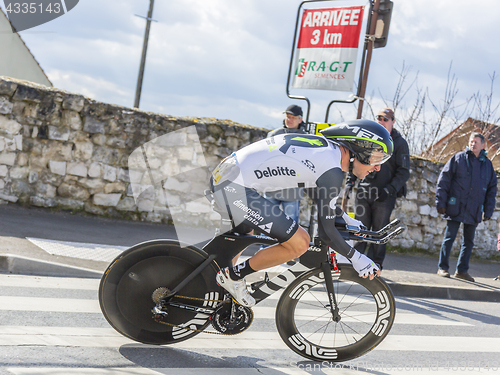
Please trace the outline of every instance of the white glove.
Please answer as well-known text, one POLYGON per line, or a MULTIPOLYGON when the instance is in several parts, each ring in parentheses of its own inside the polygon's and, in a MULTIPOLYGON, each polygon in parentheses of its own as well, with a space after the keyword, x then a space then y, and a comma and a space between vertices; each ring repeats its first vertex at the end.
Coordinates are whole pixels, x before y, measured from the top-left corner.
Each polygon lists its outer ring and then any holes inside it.
POLYGON ((344 212, 343 211, 342 218, 348 225, 360 227, 361 229, 365 229, 366 227, 361 221, 354 219, 346 213, 344 212))
POLYGON ((357 271, 360 277, 366 277, 370 275, 375 275, 379 268, 373 261, 363 254, 357 251, 356 252, 351 259, 350 259, 354 269, 357 271))

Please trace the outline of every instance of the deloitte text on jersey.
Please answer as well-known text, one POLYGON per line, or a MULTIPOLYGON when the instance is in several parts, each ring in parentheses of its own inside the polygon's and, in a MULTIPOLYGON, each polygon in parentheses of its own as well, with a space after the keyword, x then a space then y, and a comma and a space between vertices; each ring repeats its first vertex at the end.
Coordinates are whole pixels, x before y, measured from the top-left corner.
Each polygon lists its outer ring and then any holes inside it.
POLYGON ((364 6, 352 6, 350 7, 340 7, 325 9, 313 9, 305 10, 302 17, 298 41, 295 52, 295 72, 292 86, 296 88, 319 89, 341 91, 352 91, 355 73, 355 68, 362 24, 364 6))
POLYGON ((265 177, 286 176, 293 176, 293 177, 297 176, 296 171, 287 167, 277 167, 272 169, 269 167, 265 168, 267 169, 259 170, 254 170, 255 175, 259 179, 261 179, 265 177))

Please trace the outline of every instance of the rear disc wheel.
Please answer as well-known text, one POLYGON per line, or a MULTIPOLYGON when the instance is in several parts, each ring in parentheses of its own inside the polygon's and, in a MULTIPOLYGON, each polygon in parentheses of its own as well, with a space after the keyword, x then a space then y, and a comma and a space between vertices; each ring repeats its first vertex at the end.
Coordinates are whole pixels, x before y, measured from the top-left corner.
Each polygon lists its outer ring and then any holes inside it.
MULTIPOLYGON (((137 341, 148 344, 169 344, 185 340, 204 330, 209 323, 208 315, 171 306, 166 307, 168 314, 163 320, 165 325, 154 320, 152 310, 156 304, 153 299, 160 288, 171 290, 207 258, 205 252, 192 247, 182 247, 175 241, 150 241, 138 245, 126 251, 114 260, 105 272, 99 287, 99 301, 103 314, 113 328, 125 336, 137 341)), ((201 307, 215 307, 221 295, 220 288, 215 284, 216 264, 212 263, 177 293, 190 299, 173 298, 173 301, 201 307)))

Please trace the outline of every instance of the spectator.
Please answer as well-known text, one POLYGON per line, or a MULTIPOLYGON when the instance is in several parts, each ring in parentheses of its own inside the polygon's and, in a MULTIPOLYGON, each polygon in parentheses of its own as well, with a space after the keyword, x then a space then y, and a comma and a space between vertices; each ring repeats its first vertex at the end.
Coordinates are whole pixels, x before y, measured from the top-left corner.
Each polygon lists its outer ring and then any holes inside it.
MULTIPOLYGON (((359 182, 355 203, 356 219, 360 220, 367 228, 376 231, 387 225, 390 221, 390 217, 395 205, 397 197, 406 196, 406 183, 410 175, 409 150, 407 142, 394 127, 395 121, 395 115, 393 110, 389 108, 384 108, 376 116, 377 122, 386 128, 390 133, 394 143, 394 151, 390 159, 382 165, 380 171, 371 173, 359 182)), ((385 244, 378 245, 370 244, 366 255, 371 259, 382 269, 387 248, 385 244)), ((357 178, 351 172, 347 179, 344 198, 348 199, 357 178)), ((355 247, 360 253, 365 253, 367 243, 358 243, 355 247)))
POLYGON ((497 189, 497 178, 491 162, 486 156, 484 135, 478 133, 472 133, 469 140, 469 144, 465 151, 458 152, 448 161, 441 172, 437 183, 436 196, 436 205, 438 213, 442 215, 448 221, 441 246, 437 274, 443 277, 450 277, 449 268, 449 257, 451 249, 461 223, 464 223, 462 244, 454 277, 473 282, 474 278, 468 273, 470 258, 474 244, 475 231, 478 224, 483 220, 489 220, 493 214, 497 189))
MULTIPOLYGON (((300 200, 302 196, 303 192, 299 187, 294 189, 288 189, 284 191, 281 191, 279 195, 277 193, 269 192, 266 193, 266 198, 276 204, 280 204, 284 212, 290 217, 298 223, 299 223, 300 200)), ((281 128, 270 131, 267 136, 269 138, 275 135, 289 133, 294 133, 307 134, 306 124, 303 121, 303 112, 301 107, 297 105, 290 105, 284 113, 286 118, 283 121, 283 127, 281 128)))
POLYGON ((281 128, 270 131, 267 136, 268 138, 278 134, 293 133, 300 133, 304 134, 307 133, 307 127, 303 120, 303 112, 301 107, 297 105, 290 105, 284 113, 286 118, 283 121, 283 127, 281 128))

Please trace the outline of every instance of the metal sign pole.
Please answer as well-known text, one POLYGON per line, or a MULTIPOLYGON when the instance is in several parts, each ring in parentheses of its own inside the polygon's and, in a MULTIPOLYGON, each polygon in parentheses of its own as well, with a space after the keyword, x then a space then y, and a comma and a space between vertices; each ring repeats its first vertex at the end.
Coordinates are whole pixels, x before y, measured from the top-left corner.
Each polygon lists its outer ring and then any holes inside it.
POLYGON ((143 79, 145 67, 146 58, 149 36, 151 23, 152 19, 154 0, 150 0, 150 5, 148 13, 145 33, 142 52, 141 60, 138 78, 135 95, 134 108, 139 108, 140 99, 141 95, 143 79))
POLYGON ((372 12, 371 17, 369 20, 369 32, 365 40, 366 62, 364 69, 363 78, 361 82, 359 94, 360 101, 358 106, 357 119, 360 119, 362 116, 365 92, 366 92, 367 81, 371 59, 375 41, 375 29, 378 15, 378 11, 380 6, 380 0, 375 0, 372 6, 372 12))

